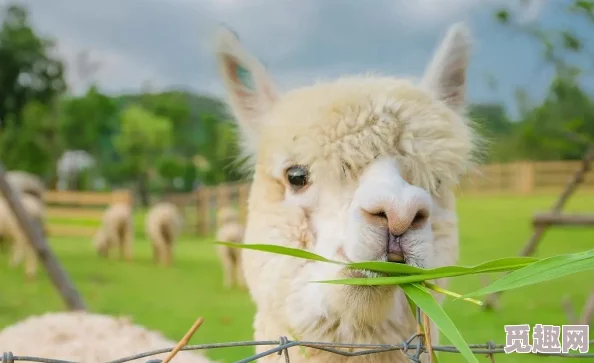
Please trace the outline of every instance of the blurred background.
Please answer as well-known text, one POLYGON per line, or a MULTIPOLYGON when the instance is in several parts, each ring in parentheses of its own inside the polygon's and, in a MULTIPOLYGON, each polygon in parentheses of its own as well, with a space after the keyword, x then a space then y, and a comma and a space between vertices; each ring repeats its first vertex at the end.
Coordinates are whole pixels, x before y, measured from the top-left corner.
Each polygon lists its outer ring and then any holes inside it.
MULTIPOLYGON (((368 72, 419 77, 448 26, 462 20, 472 28, 474 40, 468 77, 469 113, 489 142, 479 173, 468 177, 460 187, 461 264, 473 264, 489 258, 517 255, 533 231, 532 214, 550 209, 573 176, 594 137, 594 0, 382 0, 372 1, 184 0, 30 0, 14 1, 0 0, 0 160, 8 170, 25 170, 39 177, 46 186, 48 240, 93 311, 133 316, 134 321, 163 332, 172 339, 179 339, 198 315, 207 320, 191 342, 250 340, 253 308, 246 291, 222 287, 222 269, 211 244, 216 228, 216 211, 225 205, 235 206, 244 220, 249 181, 241 176, 233 159, 237 152, 232 116, 226 107, 213 53, 213 34, 222 22, 236 31, 247 48, 260 57, 283 90, 346 74, 368 72), (136 240, 134 263, 96 257, 91 242, 105 207, 116 200, 133 204, 136 240), (171 270, 154 267, 143 225, 146 209, 158 201, 172 201, 183 211, 184 227, 171 270)), ((570 299, 578 311, 589 296, 594 275, 584 273, 503 295, 498 312, 475 311, 456 302, 445 303, 469 343, 504 342, 503 324, 566 324, 568 317, 561 298, 570 299), (541 298, 528 301, 527 295, 541 298)), ((8 267, 8 254, 0 257, 0 328, 32 314, 64 308, 42 271, 36 281, 26 283, 22 272, 8 267)), ((546 234, 535 255, 540 256, 592 249, 594 230, 580 227, 556 227, 546 234)), ((594 176, 586 175, 565 209, 574 212, 594 212, 594 176)), ((209 356, 228 362, 248 356, 251 347, 208 351, 209 356)), ((457 280, 452 288, 464 291, 480 286, 480 280, 470 277, 457 280)), ((496 359, 506 362, 538 362, 538 357, 512 355, 496 359)), ((456 355, 444 355, 445 362, 456 362, 456 355)))

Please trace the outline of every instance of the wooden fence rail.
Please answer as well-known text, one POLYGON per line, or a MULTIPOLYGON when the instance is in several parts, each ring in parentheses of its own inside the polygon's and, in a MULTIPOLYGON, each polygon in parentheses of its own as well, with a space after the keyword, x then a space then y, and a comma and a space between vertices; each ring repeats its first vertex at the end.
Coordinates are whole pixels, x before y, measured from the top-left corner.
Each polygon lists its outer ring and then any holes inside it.
POLYGON ((109 192, 91 192, 69 191, 59 191, 51 190, 44 193, 44 200, 46 204, 46 218, 47 228, 49 236, 82 237, 92 237, 99 225, 106 207, 114 202, 132 203, 132 196, 130 192, 126 190, 121 190, 109 192))

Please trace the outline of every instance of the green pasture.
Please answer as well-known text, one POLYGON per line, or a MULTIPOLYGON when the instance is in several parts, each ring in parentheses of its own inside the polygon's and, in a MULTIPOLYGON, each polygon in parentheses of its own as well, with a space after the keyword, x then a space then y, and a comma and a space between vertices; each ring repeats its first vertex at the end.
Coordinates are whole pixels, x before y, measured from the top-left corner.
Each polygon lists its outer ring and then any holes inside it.
MULTIPOLYGON (((142 213, 136 216, 137 239, 135 246, 135 261, 129 265, 116 259, 102 260, 94 254, 89 240, 53 238, 51 244, 92 311, 117 315, 130 315, 135 322, 160 331, 173 340, 180 339, 199 315, 206 320, 192 340, 192 344, 250 340, 252 333, 251 323, 254 309, 246 291, 227 291, 222 288, 221 269, 210 241, 185 236, 176 248, 174 266, 168 270, 155 267, 152 263, 151 249, 142 232, 142 213)), ((561 305, 562 297, 569 296, 580 309, 593 286, 594 272, 587 272, 504 293, 501 302, 501 310, 494 312, 484 312, 477 306, 465 302, 448 300, 444 307, 469 343, 505 342, 504 324, 549 324, 560 325, 568 323, 561 305)), ((461 234, 461 264, 468 265, 500 257, 516 255, 532 232, 530 220, 533 212, 548 210, 557 196, 543 197, 469 197, 461 199, 458 204, 461 234)), ((21 270, 9 270, 6 253, 0 256, 0 328, 30 315, 63 308, 62 303, 41 270, 38 282, 26 282, 21 270)), ((568 228, 554 228, 546 233, 536 256, 542 257, 594 248, 594 229, 568 228)), ((252 354, 252 348, 226 348, 207 351, 207 356, 226 362, 232 362, 252 354)), ((567 211, 594 213, 594 195, 577 193, 568 204, 567 211)), ((496 357, 496 362, 564 362, 563 358, 548 358, 516 354, 509 355, 501 354, 496 357)), ((452 279, 451 290, 462 293, 472 291, 480 286, 479 277, 467 276, 452 279)), ((441 362, 460 362, 460 355, 441 353, 441 362)), ((478 357, 483 362, 489 358, 478 357)))

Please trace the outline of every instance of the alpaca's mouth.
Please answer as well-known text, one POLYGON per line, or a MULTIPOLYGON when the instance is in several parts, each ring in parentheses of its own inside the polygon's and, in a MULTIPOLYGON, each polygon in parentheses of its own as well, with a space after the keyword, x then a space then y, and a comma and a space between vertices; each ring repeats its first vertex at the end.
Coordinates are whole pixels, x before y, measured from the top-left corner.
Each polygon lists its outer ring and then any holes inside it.
POLYGON ((406 263, 405 254, 402 245, 402 236, 398 236, 388 233, 388 240, 386 246, 387 261, 395 263, 406 263))
POLYGON ((406 264, 406 260, 403 254, 393 253, 388 253, 387 256, 387 261, 389 262, 406 264))
POLYGON ((380 272, 373 271, 365 269, 355 269, 347 271, 347 274, 348 278, 371 278, 386 277, 389 275, 388 274, 380 272))

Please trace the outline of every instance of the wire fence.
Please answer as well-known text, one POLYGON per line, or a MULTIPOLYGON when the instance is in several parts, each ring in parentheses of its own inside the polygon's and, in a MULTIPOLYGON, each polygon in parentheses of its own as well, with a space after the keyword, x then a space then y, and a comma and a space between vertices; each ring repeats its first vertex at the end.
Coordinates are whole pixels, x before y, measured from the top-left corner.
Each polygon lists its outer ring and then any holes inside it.
MULTIPOLYGON (((421 355, 431 351, 449 353, 461 353, 455 346, 447 345, 432 345, 430 350, 425 344, 425 334, 420 330, 404 342, 397 344, 354 344, 321 342, 290 340, 282 335, 278 340, 231 342, 181 346, 182 351, 213 349, 238 347, 273 346, 274 347, 235 362, 233 363, 243 363, 252 362, 264 357, 276 354, 284 358, 285 363, 291 363, 288 349, 294 347, 301 347, 314 349, 340 355, 346 357, 352 357, 396 351, 401 351, 411 362, 421 363, 421 355)), ((469 348, 475 354, 485 355, 491 362, 495 362, 495 354, 506 353, 504 344, 497 344, 490 341, 484 344, 470 344, 469 348)), ((10 352, 4 352, 1 363, 29 362, 50 363, 85 363, 64 360, 27 356, 17 356, 10 352)), ((137 354, 106 362, 104 363, 124 363, 143 358, 176 350, 177 346, 137 354)), ((594 353, 553 353, 531 352, 529 354, 544 356, 554 356, 566 358, 594 358, 594 353)), ((417 306, 416 311, 417 326, 422 327, 421 311, 417 306)), ((149 359, 144 363, 161 363, 162 359, 149 359)), ((192 331, 187 334, 188 340, 201 322, 197 322, 192 331)), ((594 339, 588 341, 588 347, 594 343, 594 339)), ((165 359, 169 363, 171 355, 165 359)))
MULTIPOLYGON (((275 347, 234 362, 235 363, 243 363, 252 362, 263 357, 276 354, 283 356, 286 363, 291 363, 288 349, 294 347, 305 347, 329 352, 347 357, 360 356, 400 350, 408 357, 411 362, 420 363, 421 355, 427 352, 427 347, 421 343, 412 343, 418 338, 423 336, 419 334, 415 334, 406 341, 396 345, 360 344, 331 343, 302 341, 292 341, 283 336, 279 340, 232 342, 193 345, 184 346, 181 350, 185 351, 236 347, 265 346, 275 346, 275 347), (349 351, 345 349, 362 349, 359 351, 349 351)), ((65 360, 38 357, 14 355, 10 352, 4 352, 2 356, 2 363, 28 362, 51 363, 85 363, 65 360)), ((468 346, 474 354, 485 355, 495 362, 494 354, 505 353, 504 345, 488 342, 484 344, 472 344, 468 346)), ((172 347, 137 354, 110 361, 105 363, 123 363, 172 351, 172 347)), ((594 358, 594 353, 537 353, 532 354, 542 356, 555 356, 567 358, 594 358)), ((448 353, 460 353, 455 346, 432 346, 433 351, 448 353)), ((160 363, 162 359, 148 359, 145 363, 160 363)), ((594 344, 594 340, 590 340, 588 344, 594 344)))

